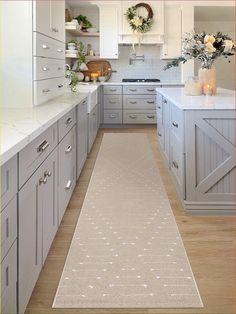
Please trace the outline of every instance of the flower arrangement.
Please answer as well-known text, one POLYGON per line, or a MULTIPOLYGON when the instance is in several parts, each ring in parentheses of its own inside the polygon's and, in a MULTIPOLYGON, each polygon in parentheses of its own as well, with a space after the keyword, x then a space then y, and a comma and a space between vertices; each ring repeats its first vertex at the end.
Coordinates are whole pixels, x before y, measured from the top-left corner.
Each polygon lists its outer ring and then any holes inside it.
POLYGON ((129 7, 126 12, 125 14, 132 30, 137 32, 140 33, 145 33, 149 31, 150 31, 151 28, 153 23, 153 12, 151 8, 148 4, 140 3, 135 6, 129 7), (148 12, 148 16, 145 18, 141 16, 138 15, 137 10, 140 7, 144 7, 146 8, 148 12))
POLYGON ((179 57, 167 63, 163 70, 166 70, 172 67, 177 67, 182 62, 184 63, 191 59, 197 59, 201 61, 201 69, 211 69, 214 61, 221 56, 227 58, 235 54, 235 45, 232 39, 227 35, 221 33, 220 31, 215 34, 206 34, 206 32, 199 33, 191 32, 192 33, 187 33, 183 41, 182 56, 179 57))

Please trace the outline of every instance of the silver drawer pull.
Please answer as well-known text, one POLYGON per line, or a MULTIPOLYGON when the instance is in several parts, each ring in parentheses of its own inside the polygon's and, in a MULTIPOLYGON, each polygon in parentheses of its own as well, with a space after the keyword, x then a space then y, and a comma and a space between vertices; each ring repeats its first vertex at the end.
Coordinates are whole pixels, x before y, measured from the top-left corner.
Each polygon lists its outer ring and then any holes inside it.
POLYGON ((49 46, 48 46, 45 44, 43 44, 42 47, 44 49, 50 49, 49 46))
POLYGON ((137 104, 137 101, 130 101, 131 104, 137 104))
POLYGON ((6 288, 9 284, 9 266, 7 266, 6 269, 6 283, 5 281, 6 284, 6 288))
POLYGON ((136 90, 138 89, 129 89, 129 91, 134 92, 138 91, 136 90))
POLYGON ((175 161, 172 162, 172 163, 175 168, 178 169, 179 167, 177 162, 175 161))
POLYGON ((162 134, 158 132, 158 136, 161 137, 162 137, 162 134))
POLYGON ((154 104, 156 102, 154 101, 147 101, 148 104, 154 104))
POLYGON ((52 173, 49 171, 45 171, 44 174, 44 178, 49 177, 51 177, 52 173))
POLYGON ((6 238, 10 237, 9 236, 9 216, 6 220, 6 238))
POLYGON ((44 184, 48 183, 47 182, 47 178, 45 176, 44 178, 40 178, 39 181, 39 185, 44 184))
POLYGON ((50 69, 49 68, 45 66, 45 67, 42 68, 43 71, 49 71, 50 69))
POLYGON ((69 146, 68 147, 65 152, 68 153, 70 153, 72 150, 72 146, 71 145, 69 146))
POLYGON ((167 100, 162 101, 166 104, 167 104, 167 100))
POLYGON ((110 104, 116 104, 118 102, 114 101, 109 101, 110 104))
POLYGON ((72 182, 73 181, 69 180, 65 188, 67 190, 69 190, 71 188, 72 182))
POLYGON ((43 153, 41 152, 43 152, 48 148, 50 144, 49 143, 46 139, 45 141, 40 144, 37 148, 37 152, 43 153))
POLYGON ((59 88, 63 88, 65 86, 63 84, 59 84, 58 87, 59 88))
POLYGON ((59 72, 61 70, 63 70, 63 67, 58 67, 59 72))
POLYGON ((147 89, 148 92, 154 92, 156 90, 154 89, 147 89))
POLYGON ((176 128, 178 128, 178 123, 174 122, 171 124, 176 128))
POLYGON ((130 115, 128 116, 132 119, 136 119, 138 117, 135 115, 130 115))
POLYGON ((116 118, 116 115, 112 114, 109 116, 109 117, 113 119, 116 118))
POLYGON ((58 50, 57 48, 57 52, 62 53, 63 51, 63 50, 59 48, 58 50))
POLYGON ((156 117, 154 115, 150 116, 146 116, 148 117, 146 118, 153 119, 156 117))
POLYGON ((44 93, 48 93, 52 91, 49 89, 43 89, 42 92, 44 93))
POLYGON ((118 91, 115 89, 109 89, 109 91, 114 92, 118 91))
POLYGON ((66 121, 65 123, 67 126, 71 124, 73 120, 70 116, 66 121))

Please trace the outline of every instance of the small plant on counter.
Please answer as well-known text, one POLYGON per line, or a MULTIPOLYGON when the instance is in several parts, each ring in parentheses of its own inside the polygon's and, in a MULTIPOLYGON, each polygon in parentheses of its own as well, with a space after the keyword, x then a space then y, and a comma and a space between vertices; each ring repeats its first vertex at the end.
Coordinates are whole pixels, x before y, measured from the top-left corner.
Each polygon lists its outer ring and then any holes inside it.
POLYGON ((87 17, 82 15, 78 15, 75 19, 77 19, 78 22, 82 29, 92 28, 90 27, 92 27, 92 23, 87 19, 87 17))
POLYGON ((182 56, 174 59, 166 64, 164 71, 172 67, 177 67, 182 62, 184 63, 192 59, 197 59, 201 61, 201 69, 211 69, 214 61, 221 56, 227 58, 235 54, 235 45, 232 39, 227 35, 221 33, 220 31, 215 34, 207 34, 206 32, 198 33, 193 32, 189 33, 186 33, 183 42, 182 56))
POLYGON ((75 93, 76 92, 76 88, 79 81, 77 74, 73 71, 69 70, 66 73, 66 78, 70 80, 69 87, 70 85, 71 92, 75 93))

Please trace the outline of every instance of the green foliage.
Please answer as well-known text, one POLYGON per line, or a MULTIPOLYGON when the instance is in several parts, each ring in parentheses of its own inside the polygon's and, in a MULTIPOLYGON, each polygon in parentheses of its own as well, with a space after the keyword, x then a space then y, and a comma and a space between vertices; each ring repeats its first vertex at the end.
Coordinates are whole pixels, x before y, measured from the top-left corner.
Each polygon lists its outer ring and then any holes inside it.
POLYGON ((73 71, 67 71, 66 78, 70 79, 70 83, 69 84, 71 91, 72 92, 76 92, 76 87, 79 81, 78 78, 77 74, 73 71))
POLYGON ((92 23, 88 20, 86 16, 80 15, 79 15, 74 19, 78 19, 77 20, 80 25, 82 24, 82 28, 87 28, 85 29, 90 28, 92 27, 92 23))

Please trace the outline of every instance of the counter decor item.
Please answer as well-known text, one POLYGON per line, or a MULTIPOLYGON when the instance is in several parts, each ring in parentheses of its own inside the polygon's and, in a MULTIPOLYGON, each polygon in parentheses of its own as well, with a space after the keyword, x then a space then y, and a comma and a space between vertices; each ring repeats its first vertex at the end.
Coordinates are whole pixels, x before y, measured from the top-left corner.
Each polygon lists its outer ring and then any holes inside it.
POLYGON ((75 19, 77 20, 83 31, 87 31, 88 28, 92 28, 93 26, 91 22, 89 21, 87 17, 82 15, 78 15, 75 19))
POLYGON ((79 81, 77 73, 71 70, 67 70, 69 71, 66 71, 66 79, 70 80, 69 81, 69 85, 71 92, 75 93, 77 89, 77 85, 79 81))
POLYGON ((190 76, 185 83, 185 94, 187 95, 194 96, 198 96, 202 94, 202 85, 198 77, 194 76, 190 76))
POLYGON ((229 57, 234 55, 236 50, 235 45, 232 39, 227 35, 218 32, 215 34, 206 34, 206 32, 198 33, 193 32, 189 33, 186 33, 183 42, 182 56, 175 59, 167 63, 163 70, 166 70, 170 68, 178 66, 182 62, 184 63, 192 59, 196 59, 201 61, 201 67, 199 70, 199 78, 203 86, 204 85, 210 85, 212 88, 212 93, 216 95, 216 73, 213 67, 214 61, 221 56, 227 59, 229 57))
POLYGON ((72 53, 72 51, 76 51, 77 49, 78 41, 76 39, 72 39, 67 43, 68 51, 69 49, 72 53))
POLYGON ((138 41, 140 47, 141 41, 141 34, 143 33, 147 33, 151 29, 153 22, 153 17, 154 15, 151 7, 146 3, 140 3, 136 5, 128 8, 125 14, 125 15, 130 26, 133 31, 133 50, 135 50, 134 37, 136 34, 138 37, 138 41), (146 9, 148 14, 146 18, 138 14, 138 8, 142 8, 142 7, 146 9))

